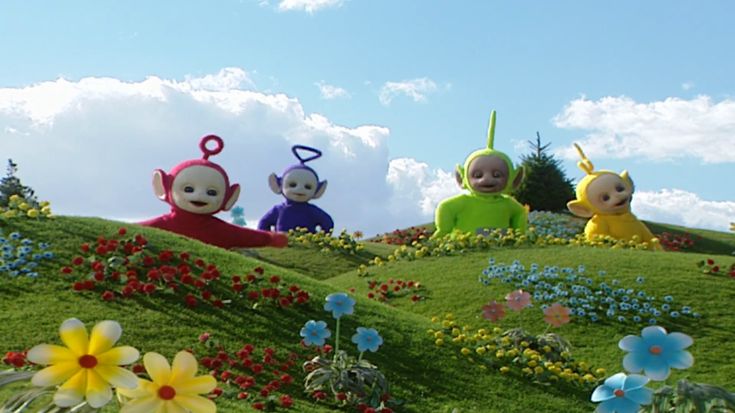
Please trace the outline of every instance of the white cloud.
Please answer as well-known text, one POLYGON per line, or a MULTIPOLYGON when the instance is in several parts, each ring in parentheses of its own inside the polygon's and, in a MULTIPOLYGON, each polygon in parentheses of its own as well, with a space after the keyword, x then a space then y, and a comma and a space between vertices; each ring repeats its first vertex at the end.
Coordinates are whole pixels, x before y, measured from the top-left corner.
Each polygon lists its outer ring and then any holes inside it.
POLYGON ((340 98, 351 98, 350 94, 343 88, 328 84, 323 81, 314 83, 319 88, 321 97, 322 99, 329 100, 340 98))
POLYGON ((321 9, 341 7, 345 0, 281 0, 278 5, 278 9, 281 11, 305 11, 310 14, 312 14, 321 9))
POLYGON ((398 158, 390 161, 388 172, 386 180, 391 186, 393 194, 390 200, 390 209, 399 216, 416 217, 412 220, 406 219, 414 224, 433 222, 434 211, 439 202, 443 199, 457 194, 461 191, 456 182, 453 172, 449 172, 439 169, 431 169, 429 165, 410 158, 398 158))
POLYGON ((427 77, 397 82, 388 81, 382 85, 379 95, 379 100, 383 105, 388 106, 397 95, 404 95, 412 98, 414 102, 425 102, 427 99, 427 95, 437 91, 437 84, 432 80, 427 77))
POLYGON ((632 206, 633 210, 639 218, 656 222, 664 222, 688 227, 701 228, 723 231, 728 231, 730 222, 735 221, 735 201, 709 201, 701 199, 697 194, 678 189, 663 189, 655 192, 636 192, 633 198, 632 206))
POLYGON ((681 88, 686 91, 690 90, 690 89, 694 88, 695 84, 692 82, 685 82, 681 84, 681 88))
MULTIPOLYGON (((717 102, 706 96, 699 96, 690 100, 673 98, 647 103, 638 103, 627 97, 605 97, 597 101, 592 101, 582 97, 571 102, 554 118, 555 126, 562 128, 591 130, 589 134, 579 140, 584 151, 591 159, 607 157, 617 158, 641 157, 653 160, 670 160, 684 158, 695 158, 707 163, 722 163, 735 162, 735 100, 727 99, 717 102)), ((567 159, 577 159, 577 155, 572 147, 558 152, 567 159)))
POLYGON ((315 203, 333 216, 338 229, 361 230, 369 234, 417 224, 415 214, 397 214, 389 208, 394 188, 386 181, 389 165, 387 142, 391 132, 386 128, 372 125, 347 126, 337 125, 322 115, 307 113, 296 97, 240 89, 249 85, 241 70, 225 69, 214 75, 182 80, 163 79, 153 76, 137 82, 126 82, 110 78, 86 78, 75 81, 60 79, 18 88, 0 88, 0 157, 14 159, 19 165, 19 175, 25 184, 34 188, 41 199, 49 199, 56 214, 96 216, 133 221, 166 213, 169 207, 155 198, 150 183, 153 170, 157 168, 169 170, 181 161, 202 156, 198 146, 200 137, 213 132, 225 140, 224 152, 211 159, 227 169, 232 181, 242 184, 243 189, 238 205, 243 207, 249 222, 283 200, 268 190, 267 177, 272 171, 278 174, 296 162, 289 149, 295 144, 314 146, 324 152, 323 158, 310 163, 329 184, 326 194, 315 203))

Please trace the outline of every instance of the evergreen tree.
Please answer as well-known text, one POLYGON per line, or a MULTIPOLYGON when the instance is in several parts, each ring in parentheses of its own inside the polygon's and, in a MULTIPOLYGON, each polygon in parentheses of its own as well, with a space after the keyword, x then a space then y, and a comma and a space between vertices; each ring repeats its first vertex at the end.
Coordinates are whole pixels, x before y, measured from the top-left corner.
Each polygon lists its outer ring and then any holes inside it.
POLYGON ((0 180, 0 206, 7 207, 9 202, 9 198, 13 195, 17 195, 25 199, 25 200, 32 208, 39 208, 39 204, 37 200, 34 192, 30 187, 24 186, 16 175, 18 169, 17 164, 12 161, 12 159, 8 159, 8 163, 6 176, 0 180))
POLYGON ((574 186, 571 179, 567 178, 561 166, 561 162, 546 152, 551 143, 542 146, 540 135, 537 131, 536 142, 528 141, 534 153, 522 156, 522 164, 525 170, 525 178, 521 185, 512 195, 522 204, 528 204, 531 210, 561 212, 566 210, 566 203, 575 198, 574 186))

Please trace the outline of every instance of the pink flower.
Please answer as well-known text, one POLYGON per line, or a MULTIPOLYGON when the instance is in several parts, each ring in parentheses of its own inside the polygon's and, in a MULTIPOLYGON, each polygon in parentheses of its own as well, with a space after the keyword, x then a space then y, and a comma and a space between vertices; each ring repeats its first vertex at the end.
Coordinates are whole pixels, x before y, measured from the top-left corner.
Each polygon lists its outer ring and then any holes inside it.
POLYGON ((544 320, 549 324, 554 327, 559 327, 564 324, 569 323, 570 319, 570 309, 564 306, 559 303, 554 303, 550 306, 544 310, 544 320))
POLYGON ((482 307, 483 313, 484 318, 493 322, 497 321, 501 319, 505 316, 504 306, 500 303, 499 303, 494 300, 493 301, 482 307))
POLYGON ((521 289, 510 293, 506 296, 507 304, 509 308, 515 311, 521 311, 522 309, 531 305, 531 297, 529 293, 524 291, 521 289))

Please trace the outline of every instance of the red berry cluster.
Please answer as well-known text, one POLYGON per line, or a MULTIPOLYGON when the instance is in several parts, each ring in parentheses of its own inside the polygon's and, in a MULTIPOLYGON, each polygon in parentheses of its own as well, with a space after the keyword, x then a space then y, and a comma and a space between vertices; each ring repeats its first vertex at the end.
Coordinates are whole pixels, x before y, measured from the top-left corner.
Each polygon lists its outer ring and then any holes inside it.
POLYGON ((367 280, 369 291, 366 296, 370 299, 387 303, 390 299, 404 297, 402 296, 411 295, 411 301, 415 303, 425 298, 420 293, 423 289, 422 283, 411 280, 393 279, 391 278, 384 282, 380 282, 375 280, 367 280))
POLYGON ((15 352, 9 351, 11 352, 7 352, 2 360, 5 364, 13 366, 15 368, 21 368, 27 364, 31 364, 26 360, 26 352, 15 352))
POLYGON ((735 280, 735 261, 728 267, 722 268, 712 259, 707 259, 697 263, 697 266, 701 269, 703 273, 713 275, 726 275, 735 280))
POLYGON ((403 230, 396 229, 390 233, 383 234, 382 239, 383 243, 395 245, 411 245, 415 241, 419 241, 423 239, 427 239, 432 235, 432 231, 427 230, 426 228, 414 227, 410 227, 410 228, 403 230))
POLYGON ((244 298, 251 302, 253 306, 263 303, 269 302, 273 304, 284 308, 296 304, 304 304, 309 301, 310 295, 307 291, 303 290, 296 284, 288 284, 282 281, 281 277, 277 275, 266 276, 262 267, 258 266, 251 272, 244 276, 234 275, 231 278, 231 289, 237 298, 244 298))
POLYGON ((220 382, 227 386, 227 390, 220 389, 219 394, 238 399, 249 403, 254 410, 273 410, 279 407, 288 409, 294 406, 293 396, 287 393, 295 381, 293 374, 298 373, 297 361, 302 357, 292 352, 279 352, 273 348, 269 347, 259 350, 252 344, 245 344, 240 349, 233 353, 228 352, 223 346, 215 342, 207 332, 198 337, 200 345, 197 347, 201 353, 200 363, 220 382))
POLYGON ((687 233, 679 234, 673 234, 668 232, 664 232, 656 235, 660 241, 661 246, 668 251, 676 251, 685 250, 690 248, 694 245, 694 241, 691 234, 687 233))

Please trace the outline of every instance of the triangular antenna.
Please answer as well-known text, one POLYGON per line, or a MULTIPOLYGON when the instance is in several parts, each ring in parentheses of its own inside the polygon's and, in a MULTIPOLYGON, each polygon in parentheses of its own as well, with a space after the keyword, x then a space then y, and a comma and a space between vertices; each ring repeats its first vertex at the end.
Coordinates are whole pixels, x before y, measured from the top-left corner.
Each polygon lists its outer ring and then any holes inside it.
POLYGON ((318 158, 322 156, 322 152, 314 148, 302 145, 294 145, 292 148, 292 152, 297 159, 303 164, 307 162, 318 158), (297 151, 298 149, 313 153, 314 155, 303 159, 297 151))
POLYGON ((588 175, 592 173, 594 169, 594 166, 590 160, 586 156, 578 144, 574 143, 574 147, 577 149, 578 153, 582 159, 582 160, 577 163, 578 167, 587 173, 588 175))
POLYGON ((495 121, 496 123, 496 113, 494 109, 491 113, 489 129, 488 130, 488 139, 487 148, 489 149, 493 149, 494 147, 495 121))

